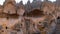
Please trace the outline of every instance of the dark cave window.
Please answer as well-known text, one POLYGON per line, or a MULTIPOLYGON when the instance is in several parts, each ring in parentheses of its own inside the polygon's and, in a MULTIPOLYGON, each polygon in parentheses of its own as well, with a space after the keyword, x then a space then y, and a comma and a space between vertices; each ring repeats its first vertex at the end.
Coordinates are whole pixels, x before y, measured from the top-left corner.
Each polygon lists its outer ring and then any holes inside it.
POLYGON ((0 31, 3 32, 4 32, 4 30, 0 31))
POLYGON ((60 19, 60 17, 56 18, 59 19, 60 19))
POLYGON ((22 24, 21 25, 22 27, 22 24))
POLYGON ((41 24, 41 22, 38 23, 41 24))
POLYGON ((60 17, 57 18, 57 23, 60 24, 60 17))
POLYGON ((22 24, 20 24, 20 28, 22 28, 22 24))
POLYGON ((6 17, 8 21, 9 18, 10 17, 6 17))
POLYGON ((5 28, 8 29, 8 27, 5 28))

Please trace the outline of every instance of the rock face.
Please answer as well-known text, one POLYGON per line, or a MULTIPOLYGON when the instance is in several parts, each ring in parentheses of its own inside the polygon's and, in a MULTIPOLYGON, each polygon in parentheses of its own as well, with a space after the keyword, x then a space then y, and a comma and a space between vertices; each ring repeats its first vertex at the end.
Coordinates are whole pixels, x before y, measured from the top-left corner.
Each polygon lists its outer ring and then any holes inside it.
POLYGON ((4 11, 3 12, 12 14, 16 13, 16 11, 15 0, 6 0, 4 4, 4 11))
POLYGON ((31 4, 30 1, 27 2, 27 4, 24 5, 22 2, 22 1, 19 3, 18 4, 15 2, 15 0, 5 0, 4 4, 2 6, 0 6, 0 34, 52 34, 55 31, 56 25, 57 22, 56 21, 58 16, 60 17, 60 7, 57 6, 54 4, 50 2, 48 2, 47 0, 45 0, 45 2, 42 2, 40 0, 35 0, 31 4), (46 1, 47 1, 47 2, 46 1))

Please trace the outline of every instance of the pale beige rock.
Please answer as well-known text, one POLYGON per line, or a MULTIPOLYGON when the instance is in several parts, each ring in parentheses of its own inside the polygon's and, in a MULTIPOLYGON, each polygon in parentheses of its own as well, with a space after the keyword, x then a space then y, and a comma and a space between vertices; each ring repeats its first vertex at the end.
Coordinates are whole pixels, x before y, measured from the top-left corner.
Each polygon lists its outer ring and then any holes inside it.
POLYGON ((16 12, 15 0, 6 0, 4 4, 4 8, 3 12, 6 13, 15 14, 16 12))

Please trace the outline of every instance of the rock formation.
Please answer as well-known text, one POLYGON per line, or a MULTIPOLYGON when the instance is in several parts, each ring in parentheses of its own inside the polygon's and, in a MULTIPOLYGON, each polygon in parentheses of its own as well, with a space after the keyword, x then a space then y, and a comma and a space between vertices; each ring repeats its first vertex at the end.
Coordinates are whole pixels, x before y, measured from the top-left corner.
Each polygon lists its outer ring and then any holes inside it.
POLYGON ((56 21, 58 16, 60 17, 60 5, 59 7, 54 4, 55 3, 50 2, 47 0, 46 0, 43 2, 40 1, 42 0, 33 0, 32 4, 31 2, 30 4, 30 0, 28 0, 27 4, 24 5, 22 0, 20 3, 16 3, 15 0, 5 0, 4 4, 1 6, 0 4, 0 33, 3 34, 50 34, 51 33, 52 34, 55 29, 56 25, 56 21))

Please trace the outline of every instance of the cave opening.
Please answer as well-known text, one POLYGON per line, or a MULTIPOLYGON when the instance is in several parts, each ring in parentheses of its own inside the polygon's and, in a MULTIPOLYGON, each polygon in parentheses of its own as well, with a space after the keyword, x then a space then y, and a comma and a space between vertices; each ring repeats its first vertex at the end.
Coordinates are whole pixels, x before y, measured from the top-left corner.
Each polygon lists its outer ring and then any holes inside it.
POLYGON ((34 9, 29 12, 24 13, 23 17, 24 16, 31 17, 40 17, 44 16, 43 10, 42 12, 40 9, 34 9))
POLYGON ((60 17, 57 17, 57 23, 60 24, 60 17))
POLYGON ((57 18, 58 19, 60 19, 59 15, 57 18))

